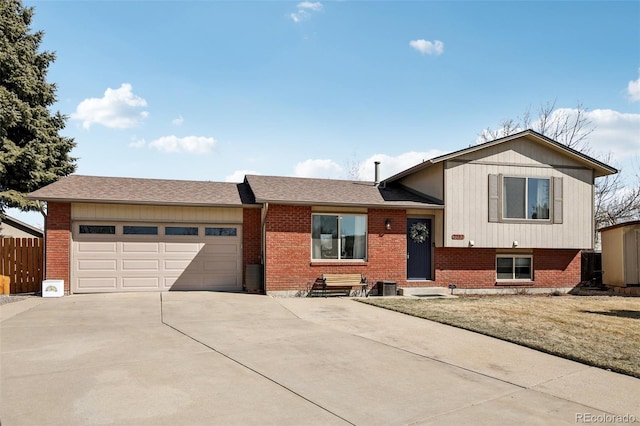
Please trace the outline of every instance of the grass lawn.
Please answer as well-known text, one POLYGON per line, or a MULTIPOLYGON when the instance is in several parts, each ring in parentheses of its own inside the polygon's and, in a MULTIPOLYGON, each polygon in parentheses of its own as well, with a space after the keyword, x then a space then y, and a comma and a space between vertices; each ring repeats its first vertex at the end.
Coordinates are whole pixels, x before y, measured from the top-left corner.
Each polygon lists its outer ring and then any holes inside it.
POLYGON ((454 326, 484 334, 580 362, 640 378, 640 298, 589 296, 466 296, 452 299, 402 298, 378 298, 358 299, 365 303, 454 326))

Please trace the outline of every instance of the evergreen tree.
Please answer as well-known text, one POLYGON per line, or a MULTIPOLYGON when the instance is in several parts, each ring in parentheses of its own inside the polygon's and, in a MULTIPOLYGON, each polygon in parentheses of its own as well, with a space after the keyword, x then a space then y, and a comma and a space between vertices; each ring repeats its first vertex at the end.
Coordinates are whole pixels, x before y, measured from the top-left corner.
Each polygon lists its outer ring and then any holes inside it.
POLYGON ((16 207, 25 210, 39 210, 44 214, 43 206, 23 198, 26 194, 74 172, 76 168, 76 159, 69 155, 75 144, 74 139, 58 134, 64 128, 67 117, 58 112, 53 113, 49 109, 56 101, 56 85, 46 81, 48 67, 55 59, 55 53, 46 51, 38 52, 44 33, 40 31, 32 33, 30 27, 34 10, 22 5, 21 0, 0 0, 0 214, 8 207, 16 207))

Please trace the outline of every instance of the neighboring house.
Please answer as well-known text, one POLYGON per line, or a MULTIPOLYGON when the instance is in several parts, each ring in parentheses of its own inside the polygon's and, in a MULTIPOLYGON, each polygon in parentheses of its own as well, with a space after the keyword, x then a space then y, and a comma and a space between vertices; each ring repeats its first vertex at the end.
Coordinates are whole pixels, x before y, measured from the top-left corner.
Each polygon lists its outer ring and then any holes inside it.
POLYGON ((602 255, 603 283, 608 286, 615 287, 640 286, 640 221, 629 221, 600 229, 602 245, 602 255))
POLYGON ((370 282, 394 281, 408 292, 425 287, 444 287, 454 283, 460 291, 469 292, 525 288, 537 291, 574 288, 580 281, 580 250, 593 249, 594 223, 594 179, 618 172, 613 168, 530 130, 426 161, 381 182, 371 182, 248 175, 241 184, 80 176, 73 175, 30 194, 31 199, 47 201, 47 279, 64 279, 68 292, 195 290, 242 291, 244 272, 248 265, 262 264, 265 290, 268 294, 304 295, 310 283, 326 273, 360 273, 370 282))
POLYGON ((44 234, 43 231, 33 226, 23 222, 15 218, 5 215, 0 221, 0 237, 7 238, 43 238, 44 234))

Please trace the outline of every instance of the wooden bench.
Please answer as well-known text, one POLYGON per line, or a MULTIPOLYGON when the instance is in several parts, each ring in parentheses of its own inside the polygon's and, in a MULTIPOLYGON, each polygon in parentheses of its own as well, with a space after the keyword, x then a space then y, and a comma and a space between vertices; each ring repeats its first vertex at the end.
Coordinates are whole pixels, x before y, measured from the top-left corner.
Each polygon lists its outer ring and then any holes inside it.
POLYGON ((321 290, 324 297, 326 297, 328 293, 336 294, 342 294, 344 291, 346 296, 349 296, 353 287, 360 286, 365 296, 367 288, 366 278, 360 274, 323 274, 321 279, 317 280, 312 284, 311 293, 315 290, 321 290))

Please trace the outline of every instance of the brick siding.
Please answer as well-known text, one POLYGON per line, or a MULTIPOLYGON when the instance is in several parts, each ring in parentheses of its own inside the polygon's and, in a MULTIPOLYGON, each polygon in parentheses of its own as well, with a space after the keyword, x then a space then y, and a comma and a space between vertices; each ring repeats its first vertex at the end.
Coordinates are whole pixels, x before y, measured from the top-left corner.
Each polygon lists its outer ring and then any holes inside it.
POLYGON ((46 279, 51 279, 64 280, 64 287, 67 294, 70 290, 70 261, 71 239, 71 203, 65 203, 49 202, 47 205, 46 230, 45 246, 46 250, 46 279))
POLYGON ((261 264, 261 209, 257 208, 245 208, 243 211, 243 239, 242 243, 243 251, 243 283, 247 265, 252 264, 261 264))
POLYGON ((267 291, 280 291, 305 290, 310 282, 314 281, 325 273, 359 273, 367 277, 368 281, 387 280, 397 281, 399 285, 405 283, 406 271, 406 213, 400 210, 370 209, 367 214, 368 222, 368 258, 367 262, 355 261, 332 261, 312 262, 311 257, 311 225, 312 209, 307 206, 270 205, 266 221, 266 269, 265 282, 267 291), (392 229, 388 231, 385 227, 386 218, 392 221, 392 229))
POLYGON ((452 283, 459 288, 478 289, 518 287, 526 286, 530 287, 549 288, 572 287, 579 284, 581 277, 581 251, 574 249, 534 249, 532 253, 534 273, 533 281, 528 283, 496 283, 495 270, 495 258, 498 251, 494 249, 470 248, 435 248, 435 279, 430 285, 441 287, 445 287, 452 283))
MULTIPOLYGON (((370 283, 382 280, 396 281, 399 287, 424 286, 446 287, 453 282, 458 288, 477 289, 486 289, 522 287, 524 283, 496 283, 495 270, 496 249, 468 248, 434 248, 434 270, 435 277, 433 281, 406 281, 406 214, 403 210, 368 209, 368 258, 367 262, 331 261, 315 262, 311 260, 311 207, 302 206, 270 205, 266 221, 266 264, 265 291, 297 291, 307 289, 308 283, 313 282, 324 273, 359 273, 365 275, 370 283), (392 229, 388 231, 384 228, 386 219, 391 219, 392 229)), ((581 250, 545 249, 534 249, 533 253, 534 280, 524 286, 544 288, 567 287, 575 286, 580 282, 581 250)))

